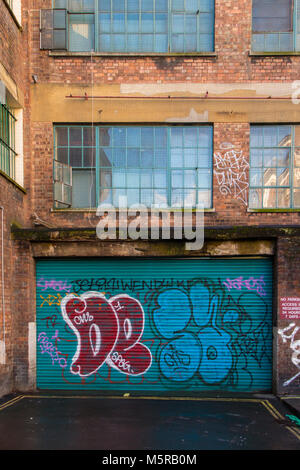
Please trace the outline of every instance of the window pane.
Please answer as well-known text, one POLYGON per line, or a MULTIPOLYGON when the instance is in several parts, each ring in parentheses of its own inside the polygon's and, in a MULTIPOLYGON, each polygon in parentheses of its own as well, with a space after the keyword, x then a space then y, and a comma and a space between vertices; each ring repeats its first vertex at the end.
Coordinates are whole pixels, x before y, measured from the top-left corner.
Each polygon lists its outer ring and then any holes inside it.
POLYGON ((294 185, 295 187, 299 187, 300 189, 300 168, 295 168, 294 171, 294 185))
POLYGON ((100 146, 109 146, 111 142, 112 135, 112 131, 111 128, 100 128, 99 131, 99 142, 100 146))
POLYGON ((275 149, 265 149, 263 154, 264 156, 264 166, 267 167, 272 167, 276 166, 277 162, 277 150, 275 149))
POLYGON ((267 125, 265 126, 251 126, 250 137, 250 174, 249 203, 251 208, 289 208, 293 207, 292 188, 298 181, 297 165, 295 165, 297 153, 295 150, 294 163, 290 157, 292 147, 294 147, 293 136, 297 139, 297 126, 283 125, 271 126, 267 125), (257 186, 262 187, 262 193, 255 190, 257 186))
POLYGON ((171 149, 171 167, 175 168, 178 167, 183 167, 183 153, 182 149, 178 149, 174 148, 175 149, 171 149))
POLYGON ((58 148, 56 152, 56 159, 60 162, 66 164, 68 164, 68 148, 58 148))
POLYGON ((300 167, 300 147, 298 148, 296 148, 294 154, 294 165, 298 167, 300 167))
POLYGON ((201 190, 199 191, 198 192, 198 200, 197 204, 201 207, 206 208, 211 208, 211 191, 209 190, 201 190))
POLYGON ((72 146, 81 146, 82 144, 82 128, 80 127, 76 127, 78 128, 70 128, 69 133, 69 145, 72 146))
POLYGON ((130 167, 139 167, 140 165, 140 150, 138 149, 131 149, 131 148, 127 150, 127 166, 130 167))
POLYGON ((274 147, 278 145, 278 128, 275 126, 267 126, 265 127, 264 128, 264 134, 263 136, 264 140, 263 142, 265 147, 274 147))
POLYGON ((68 128, 66 127, 57 127, 56 130, 56 145, 59 146, 67 146, 68 144, 68 128))
POLYGON ((95 134, 95 128, 91 127, 84 127, 83 130, 83 146, 94 146, 96 145, 95 134))
POLYGON ((287 31, 291 31, 292 27, 292 0, 253 0, 253 31, 258 32, 287 31))
POLYGON ((278 189, 277 194, 278 204, 278 208, 289 208, 290 206, 290 189, 278 189))
POLYGON ((55 157, 63 163, 69 164, 73 169, 74 189, 76 190, 72 198, 73 207, 90 207, 90 199, 95 203, 96 192, 99 196, 100 201, 110 202, 116 204, 121 197, 123 205, 138 203, 156 204, 161 207, 174 203, 178 207, 194 207, 197 203, 200 194, 202 201, 206 201, 206 207, 210 207, 211 203, 212 167, 211 142, 206 142, 209 147, 198 148, 199 142, 199 136, 203 131, 203 136, 212 136, 211 128, 196 126, 91 126, 61 126, 56 134, 56 139, 63 143, 70 143, 64 147, 55 147, 55 157), (98 172, 97 179, 99 185, 97 192, 95 187, 96 181, 95 175, 96 167, 98 172), (201 168, 198 162, 201 155, 201 168))
POLYGON ((258 189, 253 190, 252 188, 249 192, 249 206, 254 209, 262 208, 262 190, 258 189))
POLYGON ((70 148, 70 152, 69 156, 70 160, 70 166, 75 167, 82 167, 82 149, 80 148, 70 148))
POLYGON ((277 206, 276 189, 264 189, 263 192, 263 207, 266 208, 276 208, 277 206))
POLYGON ((290 162, 290 150, 288 149, 281 150, 281 149, 277 151, 277 166, 288 166, 290 162))
POLYGON ((262 177, 262 171, 257 169, 251 169, 250 172, 250 186, 254 187, 258 186, 262 186, 263 182, 262 177))
POLYGON ((96 199, 95 172, 91 172, 90 170, 73 170, 72 177, 72 206, 78 208, 86 208, 95 207, 96 203, 96 199))
POLYGON ((174 1, 170 2, 170 10, 168 0, 107 0, 103 1, 99 0, 98 28, 99 32, 98 42, 100 51, 123 52, 153 52, 164 53, 172 51, 183 52, 213 51, 214 15, 214 0, 204 0, 174 1))
POLYGON ((263 151, 261 150, 260 150, 255 149, 251 150, 251 166, 254 167, 261 167, 263 163, 263 151))
POLYGON ((86 14, 80 14, 76 15, 70 14, 69 17, 69 50, 74 52, 78 51, 90 51, 94 49, 94 15, 86 14))
POLYGON ((198 155, 197 148, 185 148, 184 151, 184 166, 187 167, 191 167, 195 168, 197 167, 198 155))
POLYGON ((99 163, 100 167, 111 167, 113 164, 113 153, 111 149, 106 149, 100 149, 99 156, 99 163))
POLYGON ((86 167, 95 167, 96 165, 95 153, 95 149, 91 148, 84 148, 83 151, 83 166, 86 167))
POLYGON ((290 184, 290 173, 288 168, 279 168, 281 169, 277 169, 277 186, 289 186, 290 184))
POLYGON ((153 204, 156 206, 154 207, 159 207, 163 208, 168 206, 167 199, 167 191, 165 190, 159 190, 155 189, 153 195, 154 195, 154 199, 153 204))
POLYGON ((293 194, 294 207, 296 208, 300 208, 300 189, 294 189, 293 194))
POLYGON ((66 27, 66 15, 64 10, 53 10, 53 26, 54 28, 65 29, 66 27))

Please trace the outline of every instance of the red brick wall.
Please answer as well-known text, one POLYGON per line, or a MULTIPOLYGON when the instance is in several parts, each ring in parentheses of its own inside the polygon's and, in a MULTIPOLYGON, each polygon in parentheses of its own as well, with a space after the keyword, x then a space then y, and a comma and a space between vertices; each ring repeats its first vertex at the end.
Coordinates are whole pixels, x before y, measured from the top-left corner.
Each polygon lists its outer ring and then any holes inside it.
MULTIPOLYGON (((5 206, 5 242, 7 333, 9 340, 6 366, 0 366, 0 382, 7 384, 6 389, 16 387, 21 390, 26 388, 28 377, 28 323, 35 319, 34 293, 35 289, 34 264, 28 243, 12 243, 10 239, 10 224, 16 219, 22 226, 32 226, 31 216, 34 211, 42 218, 58 227, 96 227, 99 218, 85 213, 53 213, 52 163, 53 159, 53 126, 52 122, 40 123, 31 121, 29 82, 32 74, 37 74, 39 83, 69 84, 91 84, 92 71, 95 84, 148 83, 240 83, 273 82, 284 83, 299 79, 300 56, 249 57, 251 46, 251 2, 247 0, 216 0, 215 45, 216 57, 125 57, 88 57, 50 57, 48 51, 39 50, 39 8, 51 8, 51 0, 39 0, 33 3, 26 0, 23 4, 22 21, 23 32, 19 31, 2 1, 0 8, 0 38, 5 46, 0 51, 0 60, 14 80, 24 91, 25 100, 24 119, 24 159, 26 196, 0 175, 0 205, 5 206)), ((214 211, 206 214, 204 223, 215 226, 300 224, 300 213, 249 213, 244 203, 230 194, 221 193, 217 175, 213 175, 214 211)), ((285 239, 278 242, 277 262, 279 286, 276 299, 283 295, 300 295, 299 249, 295 239, 285 239)), ((249 122, 234 123, 214 123, 214 154, 224 151, 224 142, 232 143, 237 151, 242 151, 245 159, 249 160, 249 122)), ((278 339, 277 348, 279 384, 293 375, 294 367, 291 362, 290 351, 286 344, 281 343, 278 339)), ((288 326, 286 322, 280 322, 280 327, 288 326)), ((277 318, 275 308, 275 325, 277 318)))
MULTIPOLYGON (((216 0, 215 43, 216 57, 128 57, 87 57, 50 57, 48 51, 39 50, 40 39, 39 34, 39 8, 51 8, 51 0, 36 1, 34 8, 28 11, 30 22, 30 74, 34 73, 38 75, 39 83, 68 84, 91 84, 92 72, 94 84, 198 82, 196 83, 290 82, 299 78, 300 56, 280 57, 252 57, 248 55, 251 49, 251 3, 247 0, 216 0)), ((33 171, 32 178, 28 184, 32 192, 32 211, 36 211, 40 216, 58 226, 85 226, 87 216, 71 214, 67 216, 50 212, 53 205, 52 176, 53 141, 52 123, 33 123, 31 139, 33 146, 33 171)), ((233 198, 231 194, 225 195, 220 192, 216 176, 214 176, 214 203, 215 213, 206 214, 206 224, 276 224, 281 223, 298 224, 300 220, 298 213, 276 214, 255 214, 247 212, 247 208, 240 199, 233 198)), ((237 149, 242 150, 245 158, 249 159, 249 123, 230 124, 220 123, 214 125, 214 148, 217 153, 223 142, 231 142, 237 149)))
POLYGON ((24 77, 22 75, 20 65, 20 59, 22 59, 24 52, 24 44, 22 44, 22 33, 14 21, 10 12, 4 2, 1 2, 0 7, 0 62, 5 68, 10 77, 23 89, 23 81, 24 77))
POLYGON ((279 394, 299 394, 300 376, 293 380, 291 380, 300 370, 300 353, 299 349, 300 333, 300 329, 296 333, 293 339, 292 336, 296 328, 300 327, 300 318, 296 319, 285 319, 280 317, 280 298, 287 297, 300 298, 300 237, 278 239, 277 255, 276 264, 277 264, 276 277, 276 282, 277 288, 276 297, 278 317, 278 331, 276 341, 277 355, 278 359, 277 376, 277 385, 279 394), (288 329, 280 334, 279 330, 288 329), (291 338, 284 338, 284 336, 290 336, 291 338), (292 344, 298 341, 298 344, 292 344), (295 363, 298 363, 298 369, 295 363))
MULTIPOLYGON (((291 56, 255 57, 249 56, 251 49, 251 34, 252 22, 251 2, 247 0, 232 1, 216 0, 215 39, 215 50, 218 57, 128 57, 93 57, 95 83, 135 83, 142 82, 147 83, 198 82, 205 83, 272 82, 291 81, 299 79, 300 56, 291 56)), ((48 51, 39 51, 39 8, 51 8, 51 0, 35 2, 34 9, 28 10, 32 25, 31 60, 31 72, 39 75, 39 81, 43 82, 64 83, 84 83, 89 84, 91 80, 91 57, 49 57, 48 51)))
MULTIPOLYGON (((20 226, 24 225, 24 219, 23 202, 25 197, 24 193, 13 184, 0 174, 0 205, 4 208, 3 213, 3 217, 4 221, 3 225, 4 233, 3 239, 4 243, 4 254, 3 259, 0 251, 0 277, 1 281, 0 286, 0 341, 4 340, 3 326, 5 321, 5 333, 6 355, 5 364, 0 364, 0 395, 11 391, 14 387, 13 376, 15 358, 13 350, 15 334, 17 325, 23 325, 23 310, 25 306, 22 301, 21 293, 18 289, 20 270, 16 264, 18 260, 16 256, 16 245, 11 239, 11 224, 15 223, 20 226), (4 265, 4 297, 5 313, 2 303, 2 262, 4 265), (15 304, 17 300, 20 306, 19 308, 21 315, 17 315, 15 304)), ((2 244, 1 234, 2 232, 2 210, 0 210, 0 239, 2 244)), ((24 252, 24 256, 28 256, 28 251, 24 252)), ((24 276, 21 282, 25 282, 24 276)))
MULTIPOLYGON (((27 284, 27 278, 22 274, 25 265, 24 256, 29 263, 28 250, 24 250, 21 259, 16 255, 17 243, 11 240, 11 225, 15 223, 20 226, 26 226, 26 207, 27 195, 5 176, 0 173, 0 205, 3 209, 4 225, 4 257, 0 256, 0 268, 3 261, 4 265, 5 331, 6 355, 5 364, 0 364, 0 395, 11 392, 15 388, 14 377, 15 368, 18 361, 15 354, 14 347, 20 340, 27 344, 26 332, 27 328, 24 312, 29 312, 22 291, 22 284, 27 284), (20 264, 23 256, 23 262, 20 264)), ((25 8, 23 15, 23 31, 18 27, 5 3, 0 1, 0 62, 6 73, 25 99, 25 107, 23 111, 24 133, 24 164, 26 179, 31 180, 28 176, 28 152, 30 135, 28 131, 28 111, 29 97, 26 84, 28 75, 27 25, 26 20, 27 13, 25 8)), ((4 315, 2 301, 2 285, 3 281, 0 269, 0 341, 4 340, 3 327, 4 315)), ((0 234, 2 229, 1 224, 2 209, 0 212, 0 234)))

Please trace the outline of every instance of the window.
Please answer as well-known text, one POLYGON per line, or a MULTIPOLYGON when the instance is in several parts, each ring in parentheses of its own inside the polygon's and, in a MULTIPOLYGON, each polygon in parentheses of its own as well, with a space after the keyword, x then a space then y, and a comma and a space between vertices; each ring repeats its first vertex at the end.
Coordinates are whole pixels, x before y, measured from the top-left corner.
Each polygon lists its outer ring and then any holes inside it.
POLYGON ((6 2, 10 9, 13 13, 18 22, 21 23, 21 0, 6 0, 6 2))
POLYGON ((212 126, 179 126, 55 126, 55 164, 65 165, 72 170, 72 199, 69 204, 61 205, 55 191, 56 207, 95 208, 101 203, 108 203, 118 207, 142 204, 148 207, 187 207, 192 208, 201 203, 206 208, 211 208, 212 188, 212 126))
POLYGON ((11 178, 15 179, 15 160, 16 156, 15 147, 15 124, 16 120, 11 109, 7 106, 3 104, 0 104, 0 170, 7 174, 11 178))
POLYGON ((251 126, 250 149, 250 177, 249 200, 249 207, 255 209, 263 209, 267 208, 276 209, 281 209, 300 208, 300 125, 293 126, 287 125, 271 126, 271 125, 251 126))
POLYGON ((252 47, 253 51, 275 52, 285 52, 300 51, 300 0, 253 0, 252 23, 252 28, 253 32, 252 39, 252 47))
MULTIPOLYGON (((54 8, 58 11, 65 11, 68 34, 68 40, 64 47, 57 47, 61 49, 67 49, 71 51, 87 51, 94 50, 100 52, 132 53, 209 52, 214 51, 214 0, 54 0, 54 8)), ((41 46, 44 42, 43 37, 49 28, 44 26, 41 16, 41 46)), ((57 33, 54 26, 49 26, 53 29, 54 37, 57 33)))

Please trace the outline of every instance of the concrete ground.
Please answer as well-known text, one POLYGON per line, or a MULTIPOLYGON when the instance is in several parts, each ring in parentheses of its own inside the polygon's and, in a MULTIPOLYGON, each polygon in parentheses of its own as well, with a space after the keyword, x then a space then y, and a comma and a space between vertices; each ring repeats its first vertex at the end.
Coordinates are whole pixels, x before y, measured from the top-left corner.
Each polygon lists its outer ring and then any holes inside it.
POLYGON ((14 395, 3 397, 0 401, 0 450, 128 450, 141 450, 145 451, 156 450, 180 451, 189 450, 300 450, 300 422, 297 410, 283 400, 272 395, 243 397, 195 397, 191 398, 175 397, 113 397, 53 395, 49 394, 14 395))

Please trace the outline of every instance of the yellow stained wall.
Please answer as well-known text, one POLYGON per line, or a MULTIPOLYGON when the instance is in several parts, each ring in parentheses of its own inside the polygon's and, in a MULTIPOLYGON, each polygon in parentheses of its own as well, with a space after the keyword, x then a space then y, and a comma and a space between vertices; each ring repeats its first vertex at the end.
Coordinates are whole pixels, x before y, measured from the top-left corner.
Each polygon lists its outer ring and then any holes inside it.
POLYGON ((86 86, 36 83, 31 85, 32 112, 31 116, 33 122, 62 122, 71 123, 75 122, 86 123, 114 122, 118 123, 149 122, 172 123, 213 122, 232 123, 236 122, 265 123, 300 122, 300 104, 294 104, 292 84, 270 84, 266 85, 254 84, 225 84, 221 86, 202 84, 190 88, 181 83, 176 86, 145 85, 141 87, 134 85, 104 85, 86 86), (84 99, 85 94, 93 98, 84 99), (204 97, 208 90, 208 99, 204 97))

